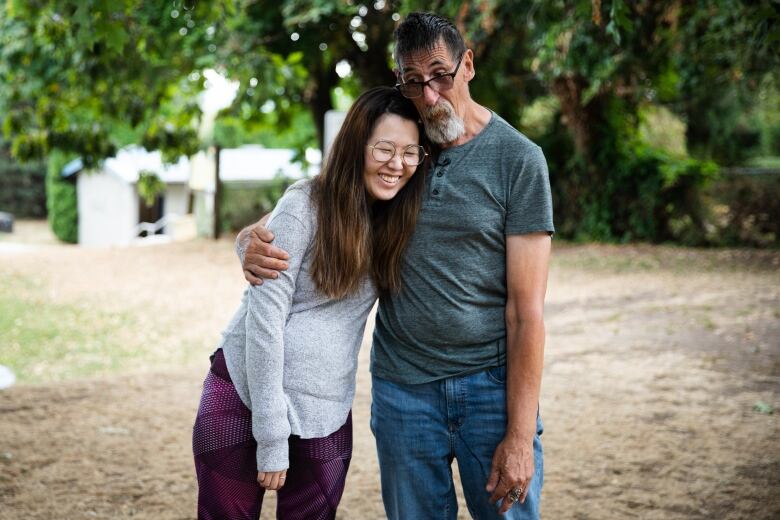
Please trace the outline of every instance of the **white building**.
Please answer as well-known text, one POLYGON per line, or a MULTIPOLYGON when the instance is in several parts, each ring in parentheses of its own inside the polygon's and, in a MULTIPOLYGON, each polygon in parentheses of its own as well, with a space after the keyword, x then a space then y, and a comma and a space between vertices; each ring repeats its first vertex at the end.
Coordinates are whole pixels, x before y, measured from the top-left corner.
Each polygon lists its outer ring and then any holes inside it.
POLYGON ((190 211, 190 191, 189 187, 190 169, 189 161, 183 156, 175 165, 164 165, 160 152, 148 152, 142 148, 132 146, 120 150, 115 157, 107 159, 96 170, 84 170, 79 160, 69 163, 62 171, 63 178, 76 175, 78 210, 78 244, 87 246, 129 245, 143 235, 163 235, 159 238, 173 238, 182 228, 182 220, 190 211), (148 207, 139 195, 137 185, 140 174, 145 171, 155 173, 166 185, 164 192, 160 194, 152 208, 148 207))
MULTIPOLYGON (((95 170, 84 170, 81 160, 74 160, 63 168, 62 176, 76 180, 78 207, 78 244, 85 246, 122 246, 140 242, 167 241, 213 235, 216 186, 216 155, 214 149, 196 154, 191 160, 182 156, 176 164, 164 165, 160 152, 148 152, 141 147, 129 146, 119 151, 115 157, 107 159, 95 170), (165 191, 160 194, 152 207, 147 207, 138 190, 138 182, 142 172, 154 172, 165 184, 165 191)), ((294 161, 294 151, 289 149, 270 149, 257 145, 248 145, 233 149, 221 149, 219 156, 219 175, 222 188, 250 189, 283 177, 292 181, 319 173, 319 151, 307 150, 307 160, 314 165, 304 169, 294 161)))

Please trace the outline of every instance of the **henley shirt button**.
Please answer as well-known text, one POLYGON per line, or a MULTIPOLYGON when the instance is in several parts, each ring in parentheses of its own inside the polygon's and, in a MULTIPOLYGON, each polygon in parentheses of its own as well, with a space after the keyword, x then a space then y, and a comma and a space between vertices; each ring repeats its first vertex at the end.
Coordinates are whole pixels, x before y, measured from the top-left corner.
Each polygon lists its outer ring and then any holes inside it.
POLYGON ((444 172, 443 171, 439 171, 438 173, 437 171, 437 177, 441 177, 442 176, 444 172))
POLYGON ((434 189, 432 193, 434 194, 432 195, 437 195, 439 194, 439 190, 438 189, 434 189))
POLYGON ((444 164, 445 166, 450 164, 450 159, 448 158, 444 158, 442 162, 443 166, 444 164))

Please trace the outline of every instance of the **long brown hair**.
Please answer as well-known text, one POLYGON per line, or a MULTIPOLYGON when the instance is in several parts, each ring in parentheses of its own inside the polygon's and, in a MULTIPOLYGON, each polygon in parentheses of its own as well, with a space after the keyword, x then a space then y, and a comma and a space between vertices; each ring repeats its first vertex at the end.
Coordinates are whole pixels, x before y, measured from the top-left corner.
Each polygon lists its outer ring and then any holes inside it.
POLYGON ((380 291, 396 291, 400 288, 403 254, 413 231, 421 204, 427 166, 425 160, 394 198, 388 201, 377 201, 371 206, 367 198, 364 176, 366 146, 377 122, 385 114, 394 114, 417 123, 421 144, 425 135, 416 110, 411 102, 391 87, 377 87, 366 91, 352 105, 334 141, 321 172, 314 180, 312 193, 318 214, 318 224, 315 236, 311 275, 319 290, 332 298, 341 298, 357 290, 364 275, 370 273, 380 291))

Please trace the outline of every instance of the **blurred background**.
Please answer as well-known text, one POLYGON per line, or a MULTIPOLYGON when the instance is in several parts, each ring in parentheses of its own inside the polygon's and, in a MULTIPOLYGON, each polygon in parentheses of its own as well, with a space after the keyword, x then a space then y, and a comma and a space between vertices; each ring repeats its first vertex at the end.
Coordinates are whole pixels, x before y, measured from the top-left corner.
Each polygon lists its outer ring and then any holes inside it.
MULTIPOLYGON (((362 88, 395 83, 390 55, 392 32, 400 17, 412 10, 433 10, 453 18, 474 50, 477 76, 470 86, 475 99, 494 110, 542 146, 550 163, 559 237, 576 240, 669 242, 699 246, 740 245, 775 248, 779 245, 780 121, 778 2, 772 1, 544 1, 404 2, 310 1, 135 2, 128 0, 82 1, 6 1, 0 12, 0 105, 3 129, 0 160, 0 207, 21 217, 48 217, 58 239, 78 242, 76 171, 103 168, 103 161, 129 145, 162 154, 157 160, 173 164, 214 148, 235 149, 246 144, 293 151, 290 159, 307 173, 325 143, 325 113, 345 109, 362 88), (79 164, 64 173, 62 168, 75 158, 79 164)), ((258 181, 227 165, 218 231, 240 228, 271 205, 278 188, 260 208, 247 209, 246 190, 230 189, 241 182, 258 181)), ((130 177, 153 204, 166 183, 152 166, 134 168, 152 175, 130 177)), ((179 214, 198 206, 200 192, 218 190, 182 173, 175 181, 191 184, 181 194, 195 197, 179 214)))
MULTIPOLYGON (((557 231, 548 300, 548 342, 542 400, 548 467, 544 505, 546 518, 777 518, 780 514, 780 428, 775 410, 780 403, 780 7, 777 0, 549 0, 401 1, 257 0, 0 0, 0 388, 0 514, 3 518, 193 518, 196 493, 188 437, 208 359, 246 284, 231 245, 236 231, 269 211, 289 183, 316 174, 340 116, 364 88, 395 83, 391 54, 393 29, 408 12, 427 9, 452 18, 476 55, 471 94, 542 146, 549 164, 557 231)), ((383 518, 372 439, 367 426, 371 391, 366 368, 372 317, 363 351, 355 409, 356 454, 339 518, 383 518)), ((273 518, 273 497, 262 517, 273 518)))

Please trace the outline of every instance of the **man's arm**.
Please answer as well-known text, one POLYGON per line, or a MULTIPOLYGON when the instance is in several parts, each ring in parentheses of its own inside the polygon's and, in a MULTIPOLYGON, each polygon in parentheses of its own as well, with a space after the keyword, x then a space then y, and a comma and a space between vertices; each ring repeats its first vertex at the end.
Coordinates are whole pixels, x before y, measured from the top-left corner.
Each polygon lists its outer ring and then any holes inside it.
POLYGON ((286 260, 290 259, 287 252, 272 245, 274 235, 265 227, 271 214, 267 214, 258 222, 242 229, 236 237, 235 246, 236 253, 241 261, 245 278, 251 285, 262 285, 264 279, 274 279, 278 277, 278 272, 286 270, 289 266, 286 260))
POLYGON ((534 470, 533 440, 536 433, 537 416, 542 372, 545 335, 543 314, 552 238, 546 233, 532 234, 507 236, 507 294, 506 317, 507 339, 507 433, 494 454, 491 473, 487 485, 487 490, 492 493, 491 502, 504 498, 500 512, 506 512, 513 504, 505 496, 514 488, 522 489, 520 502, 524 502, 534 470))

